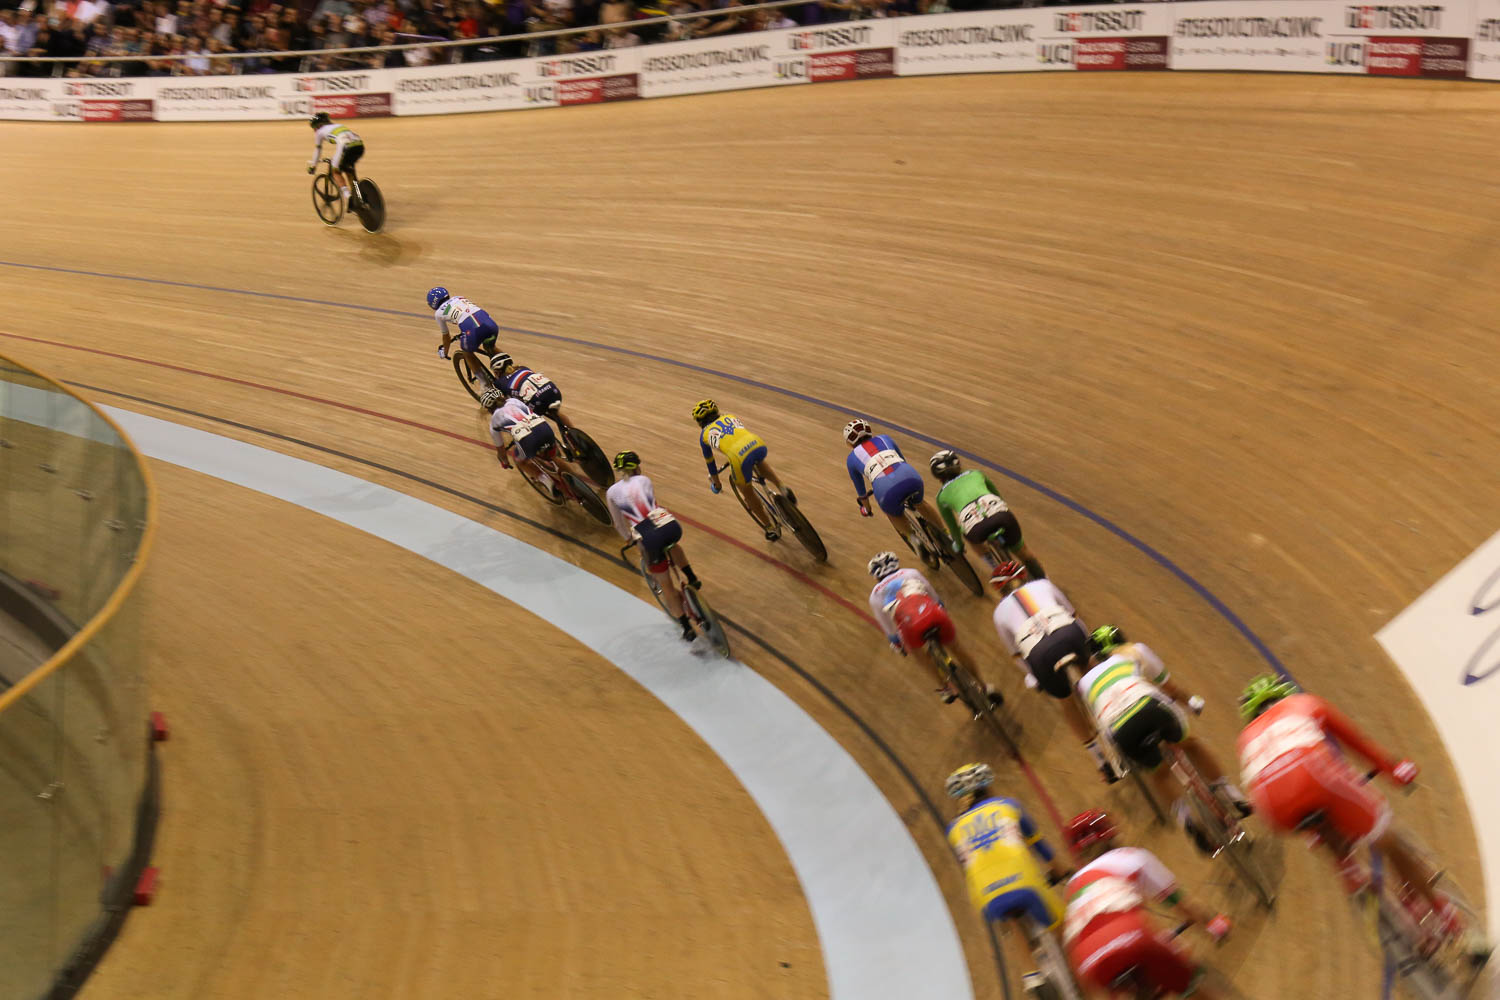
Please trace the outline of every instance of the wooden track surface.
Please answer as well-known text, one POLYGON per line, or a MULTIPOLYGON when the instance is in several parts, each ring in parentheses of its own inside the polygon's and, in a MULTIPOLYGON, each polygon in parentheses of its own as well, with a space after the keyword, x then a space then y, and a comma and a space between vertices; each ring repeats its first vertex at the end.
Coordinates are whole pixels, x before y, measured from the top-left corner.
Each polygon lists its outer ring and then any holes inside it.
MULTIPOLYGON (((496 525, 629 586, 624 570, 438 487, 450 488, 585 536, 579 521, 544 509, 514 477, 501 477, 476 437, 476 414, 434 352, 425 288, 438 282, 527 330, 678 359, 800 393, 802 397, 525 332, 506 335, 519 359, 560 381, 570 409, 607 449, 640 450, 665 504, 733 540, 692 529, 686 545, 724 611, 790 655, 828 694, 742 642, 747 659, 823 721, 852 750, 908 821, 952 902, 978 997, 1002 995, 982 930, 922 799, 889 756, 827 694, 869 727, 941 803, 941 781, 951 766, 987 758, 1040 814, 1041 803, 1003 750, 930 697, 931 682, 910 661, 897 662, 858 613, 867 556, 893 541, 885 522, 856 517, 837 434, 847 415, 805 397, 882 416, 1020 471, 1147 542, 1240 616, 1305 683, 1425 766, 1422 789, 1395 804, 1400 817, 1477 893, 1478 863, 1467 811, 1438 736, 1371 633, 1496 528, 1495 258, 1490 117, 1500 90, 1459 84, 1228 75, 1010 76, 869 82, 526 114, 361 122, 371 150, 362 164, 389 202, 388 233, 326 230, 313 218, 305 181, 306 129, 296 124, 96 128, 0 127, 8 151, 0 179, 27 197, 10 206, 4 260, 188 284, 142 283, 0 266, 10 349, 59 375, 203 415, 123 404, 350 471, 496 525), (704 394, 747 418, 834 553, 830 566, 766 545, 729 497, 708 495, 687 409, 704 394)), ((261 996, 272 983, 321 995, 379 995, 372 983, 414 982, 390 995, 456 995, 474 981, 466 948, 507 948, 512 934, 560 957, 552 996, 596 972, 580 938, 592 904, 550 869, 536 890, 568 898, 553 924, 507 924, 500 942, 454 916, 458 862, 417 889, 428 901, 408 909, 382 902, 389 877, 365 851, 328 836, 309 788, 279 788, 331 749, 389 748, 389 729, 332 725, 342 684, 365 699, 381 693, 368 669, 326 678, 315 718, 277 682, 319 687, 306 673, 329 650, 369 641, 366 600, 382 602, 377 619, 397 633, 450 642, 442 662, 471 668, 460 677, 433 675, 456 698, 460 680, 479 682, 472 651, 487 638, 435 628, 449 585, 391 549, 332 587, 319 560, 274 545, 277 519, 307 517, 165 470, 162 553, 151 586, 165 608, 181 609, 152 682, 182 731, 197 735, 197 754, 171 758, 168 795, 212 812, 211 829, 243 836, 255 824, 256 851, 215 849, 196 812, 169 814, 160 860, 173 876, 158 908, 135 917, 88 996, 142 996, 147 977, 206 977, 214 956, 181 953, 183 927, 213 928, 198 939, 227 953, 210 991, 195 995, 261 996), (362 901, 375 908, 339 951, 351 980, 327 979, 327 951, 300 947, 302 919, 338 924, 362 901), (232 613, 258 607, 257 619, 296 615, 298 652, 238 675, 264 636, 232 613), (324 619, 262 596, 289 574, 324 619), (447 909, 456 939, 414 916, 447 909), (230 546, 245 568, 224 580, 230 546), (287 796, 264 814, 257 796, 287 796)), ((940 581, 1026 721, 1021 748, 1064 813, 1107 803, 1179 872, 1187 886, 1241 918, 1240 932, 1212 958, 1248 998, 1378 996, 1378 972, 1324 865, 1292 844, 1274 917, 1257 917, 1174 833, 1151 827, 1129 789, 1105 790, 1047 705, 1023 693, 988 625, 989 605, 940 581)), ((1200 732, 1228 760, 1235 731, 1232 700, 1265 660, 1201 595, 1114 532, 1020 483, 1007 489, 1030 542, 1089 620, 1114 620, 1165 655, 1183 683, 1209 699, 1200 732)), ((785 863, 741 800, 749 833, 737 847, 768 866, 766 897, 718 905, 702 917, 749 950, 754 921, 781 923, 799 960, 787 981, 719 970, 711 996, 817 996, 807 913, 786 900, 785 863)), ((693 830, 670 787, 644 774, 597 792, 625 818, 658 806, 693 830)), ((483 822, 450 813, 454 849, 486 864, 524 863, 483 822)), ((557 801, 505 759, 478 752, 464 762, 537 804, 557 801)), ((612 725, 616 744, 672 726, 647 698, 612 725)), ((548 995, 542 971, 502 963, 498 985, 548 995)), ((539 641, 609 684, 603 667, 532 622, 539 641)), ((572 702, 538 692, 527 717, 546 730, 572 702)), ((709 776, 717 766, 683 736, 674 764, 709 776)), ((453 751, 432 731, 420 748, 441 769, 453 751)), ((424 763, 413 746, 400 762, 419 797, 424 763)), ((711 995, 695 978, 640 995, 711 995)), ((353 817, 395 801, 345 800, 353 817)), ((710 878, 694 898, 728 898, 710 878)), ((683 953, 675 976, 702 974, 683 953)))

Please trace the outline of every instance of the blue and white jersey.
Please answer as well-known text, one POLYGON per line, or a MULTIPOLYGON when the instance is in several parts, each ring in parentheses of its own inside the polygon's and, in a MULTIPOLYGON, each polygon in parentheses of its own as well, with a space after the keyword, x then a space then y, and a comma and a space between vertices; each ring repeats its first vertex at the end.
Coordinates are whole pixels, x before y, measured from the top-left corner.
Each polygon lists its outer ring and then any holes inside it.
POLYGON ((846 467, 857 494, 861 498, 868 495, 867 483, 872 487, 882 478, 907 465, 895 441, 886 434, 878 434, 854 446, 846 460, 846 467))
POLYGON ((458 328, 460 345, 464 350, 473 351, 483 342, 498 334, 498 326, 487 312, 463 296, 452 296, 434 312, 440 335, 447 335, 449 322, 458 328))
POLYGON ((530 406, 538 394, 553 384, 546 376, 523 367, 518 366, 501 380, 501 387, 506 394, 520 399, 530 406))

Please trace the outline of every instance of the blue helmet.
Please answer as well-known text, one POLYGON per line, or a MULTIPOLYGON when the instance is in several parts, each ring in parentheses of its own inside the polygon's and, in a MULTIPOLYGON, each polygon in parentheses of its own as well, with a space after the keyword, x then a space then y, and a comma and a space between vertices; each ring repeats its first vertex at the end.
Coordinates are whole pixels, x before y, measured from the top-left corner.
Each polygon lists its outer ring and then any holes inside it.
POLYGON ((430 309, 436 310, 451 297, 449 290, 441 286, 436 286, 429 290, 426 297, 427 304, 430 309))

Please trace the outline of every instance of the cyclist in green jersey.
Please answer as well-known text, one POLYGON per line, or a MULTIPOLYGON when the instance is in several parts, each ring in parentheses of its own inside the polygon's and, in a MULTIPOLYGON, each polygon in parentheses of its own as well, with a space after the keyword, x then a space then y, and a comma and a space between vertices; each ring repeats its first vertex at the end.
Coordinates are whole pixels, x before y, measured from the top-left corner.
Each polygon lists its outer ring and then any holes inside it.
POLYGON ((1032 580, 1046 577, 1041 564, 1024 544, 1018 521, 995 487, 983 472, 976 470, 963 471, 958 455, 950 450, 942 450, 933 455, 929 463, 930 470, 943 485, 936 498, 936 504, 952 538, 954 552, 962 553, 965 541, 978 548, 992 572, 1008 552, 1023 562, 1032 580))
POLYGON ((1130 642, 1117 626, 1105 625, 1094 629, 1089 638, 1090 668, 1076 685, 1103 732, 1124 757, 1140 768, 1163 801, 1171 802, 1178 822, 1200 850, 1212 856, 1217 847, 1195 827, 1190 810, 1165 762, 1159 742, 1177 744, 1207 782, 1223 791, 1244 816, 1250 813, 1247 797, 1225 777, 1224 770, 1201 742, 1189 734, 1188 718, 1183 703, 1197 715, 1205 706, 1202 698, 1190 696, 1174 683, 1161 659, 1144 643, 1130 642))

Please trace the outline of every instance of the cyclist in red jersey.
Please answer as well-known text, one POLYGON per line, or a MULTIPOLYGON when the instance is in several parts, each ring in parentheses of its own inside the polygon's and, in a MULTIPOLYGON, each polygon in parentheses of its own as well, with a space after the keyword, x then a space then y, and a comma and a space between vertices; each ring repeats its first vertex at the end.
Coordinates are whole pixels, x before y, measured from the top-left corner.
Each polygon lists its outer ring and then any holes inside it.
POLYGON ((1067 906, 1064 922, 1064 943, 1081 985, 1103 996, 1111 996, 1120 978, 1133 973, 1137 982, 1130 985, 1203 1000, 1217 1000, 1223 995, 1203 982, 1208 970, 1149 918, 1148 902, 1167 902, 1191 923, 1200 924, 1216 942, 1230 932, 1229 918, 1204 912, 1186 901, 1172 873, 1149 851, 1134 847, 1105 848, 1114 841, 1117 830, 1107 814, 1094 810, 1075 816, 1064 831, 1067 841, 1082 865, 1066 884, 1067 906))
MULTIPOLYGON (((1391 809, 1383 797, 1373 790, 1338 749, 1338 742, 1346 745, 1402 786, 1412 784, 1419 770, 1413 761, 1393 758, 1326 700, 1300 691, 1296 684, 1272 674, 1256 677, 1240 696, 1241 713, 1247 724, 1237 740, 1244 787, 1261 818, 1276 831, 1292 832, 1313 812, 1323 812, 1327 826, 1341 843, 1329 842, 1342 862, 1364 845, 1375 845, 1398 873, 1438 914, 1459 919, 1446 899, 1432 888, 1439 874, 1390 829, 1391 809)), ((1356 869, 1340 866, 1347 880, 1356 869)))

